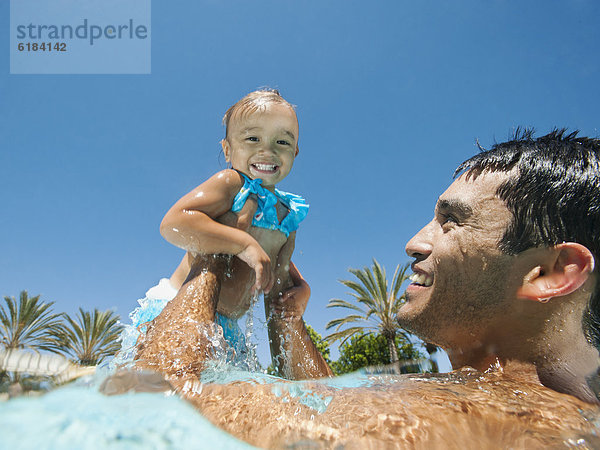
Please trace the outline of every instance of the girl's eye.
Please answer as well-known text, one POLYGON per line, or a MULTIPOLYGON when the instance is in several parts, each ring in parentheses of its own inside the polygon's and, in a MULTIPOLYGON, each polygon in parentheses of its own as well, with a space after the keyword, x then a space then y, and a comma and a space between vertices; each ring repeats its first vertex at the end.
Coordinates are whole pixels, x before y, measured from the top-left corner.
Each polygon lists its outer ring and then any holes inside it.
POLYGON ((248 141, 255 142, 257 142, 260 140, 258 138, 254 136, 251 136, 245 139, 248 141))
POLYGON ((277 143, 281 145, 289 145, 291 144, 287 141, 283 140, 278 140, 277 143))

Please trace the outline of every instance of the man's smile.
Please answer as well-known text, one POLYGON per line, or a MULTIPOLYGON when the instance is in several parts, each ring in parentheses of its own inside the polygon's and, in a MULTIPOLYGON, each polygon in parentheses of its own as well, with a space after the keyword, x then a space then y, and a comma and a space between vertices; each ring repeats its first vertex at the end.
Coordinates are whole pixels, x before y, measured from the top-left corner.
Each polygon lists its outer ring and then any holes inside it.
POLYGON ((433 276, 424 274, 425 273, 414 273, 408 278, 414 283, 410 283, 419 286, 430 287, 433 283, 433 276))

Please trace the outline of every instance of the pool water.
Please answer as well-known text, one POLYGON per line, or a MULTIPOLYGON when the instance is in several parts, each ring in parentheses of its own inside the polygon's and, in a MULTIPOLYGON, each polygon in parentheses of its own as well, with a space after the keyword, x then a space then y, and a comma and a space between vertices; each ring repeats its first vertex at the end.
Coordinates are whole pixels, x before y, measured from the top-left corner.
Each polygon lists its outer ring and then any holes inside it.
POLYGON ((252 447, 212 425, 188 403, 177 396, 160 393, 129 393, 122 395, 106 396, 98 391, 104 374, 84 379, 37 397, 22 397, 0 403, 0 448, 5 449, 190 449, 210 448, 245 449, 252 447))
MULTIPOLYGON (((116 372, 107 367, 98 368, 97 374, 84 377, 68 385, 32 397, 24 396, 0 403, 0 449, 160 449, 209 448, 246 449, 252 446, 215 427, 187 402, 168 389, 158 392, 127 392, 120 395, 104 395, 111 389, 106 387, 106 380, 116 372)), ((259 372, 248 372, 216 362, 204 372, 202 383, 224 386, 233 383, 246 383, 250 385, 270 385, 274 394, 284 402, 293 399, 311 409, 317 415, 325 411, 332 397, 323 398, 304 387, 302 382, 293 383, 259 372)), ((331 380, 331 386, 359 386, 369 382, 359 377, 353 379, 346 377, 331 380)), ((161 391, 161 384, 147 376, 136 380, 143 390, 161 391)))
MULTIPOLYGON (((217 329, 214 358, 203 370, 199 380, 186 381, 177 395, 163 376, 156 373, 132 369, 132 351, 95 371, 95 375, 85 375, 74 382, 36 397, 22 397, 0 403, 0 449, 186 449, 201 448, 230 449, 259 447, 268 448, 409 448, 413 449, 446 448, 466 449, 499 448, 600 448, 600 410, 573 397, 553 391, 527 379, 504 376, 501 368, 484 373, 466 369, 448 374, 393 375, 388 368, 372 368, 335 378, 293 382, 248 369, 248 357, 242 364, 232 358, 217 329)), ((256 360, 250 332, 246 340, 250 360, 256 360)), ((196 324, 197 332, 203 332, 205 324, 196 324)))
POLYGON ((540 386, 503 378, 502 374, 464 370, 450 374, 391 375, 377 368, 329 379, 293 382, 261 373, 249 372, 215 363, 204 372, 201 384, 178 397, 157 374, 135 372, 136 381, 129 387, 153 392, 125 392, 115 396, 105 380, 114 378, 114 372, 107 367, 67 385, 36 397, 22 397, 0 403, 0 449, 185 449, 189 448, 240 449, 257 447, 272 448, 539 448, 600 448, 600 415, 597 408, 540 386))

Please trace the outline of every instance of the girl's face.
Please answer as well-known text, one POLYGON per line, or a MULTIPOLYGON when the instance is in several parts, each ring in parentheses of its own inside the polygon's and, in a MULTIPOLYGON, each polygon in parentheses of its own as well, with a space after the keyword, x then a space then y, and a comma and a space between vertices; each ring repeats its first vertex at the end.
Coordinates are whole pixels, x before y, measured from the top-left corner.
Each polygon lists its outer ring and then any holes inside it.
POLYGON ((234 115, 229 124, 229 136, 222 141, 223 151, 227 162, 231 163, 232 167, 253 179, 261 179, 263 186, 272 190, 276 184, 285 178, 291 170, 295 156, 299 153, 297 144, 299 131, 297 118, 293 109, 286 105, 280 104, 268 104, 264 110, 250 113, 242 116, 234 115))

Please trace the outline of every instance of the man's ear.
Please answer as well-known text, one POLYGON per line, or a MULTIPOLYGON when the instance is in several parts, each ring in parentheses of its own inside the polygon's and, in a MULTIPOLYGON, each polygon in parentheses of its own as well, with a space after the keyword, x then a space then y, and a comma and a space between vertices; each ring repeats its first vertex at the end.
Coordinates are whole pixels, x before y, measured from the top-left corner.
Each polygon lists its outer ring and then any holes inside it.
POLYGON ((229 143, 226 138, 221 140, 222 149, 225 157, 225 161, 228 162, 230 162, 230 147, 229 143))
POLYGON ((551 297, 565 296, 575 291, 584 284, 590 274, 594 269, 594 258, 591 252, 583 245, 569 242, 556 245, 548 250, 547 264, 537 265, 524 277, 523 282, 517 292, 517 297, 542 302, 548 301, 551 297))
POLYGON ((299 147, 298 144, 296 147, 295 156, 296 158, 299 153, 299 147))

